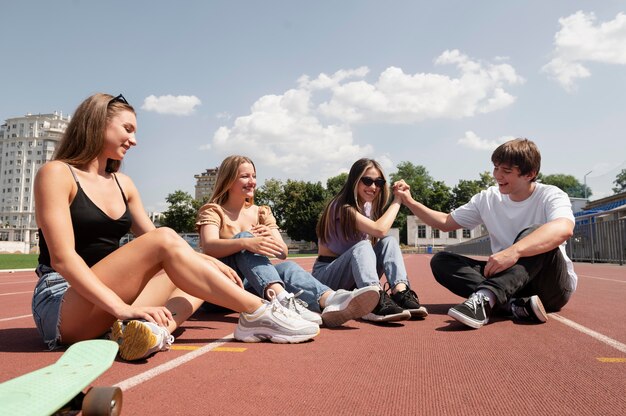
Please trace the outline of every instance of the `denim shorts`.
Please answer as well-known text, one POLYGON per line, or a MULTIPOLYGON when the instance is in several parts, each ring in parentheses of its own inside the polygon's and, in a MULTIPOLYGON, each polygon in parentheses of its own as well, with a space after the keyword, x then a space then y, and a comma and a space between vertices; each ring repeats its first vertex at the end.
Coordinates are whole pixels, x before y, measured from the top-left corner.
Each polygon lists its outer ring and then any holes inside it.
POLYGON ((60 346, 61 342, 60 329, 60 312, 64 294, 69 287, 69 283, 58 273, 50 267, 41 264, 36 268, 36 273, 39 278, 34 290, 32 302, 32 312, 35 324, 40 334, 50 350, 53 350, 60 346))

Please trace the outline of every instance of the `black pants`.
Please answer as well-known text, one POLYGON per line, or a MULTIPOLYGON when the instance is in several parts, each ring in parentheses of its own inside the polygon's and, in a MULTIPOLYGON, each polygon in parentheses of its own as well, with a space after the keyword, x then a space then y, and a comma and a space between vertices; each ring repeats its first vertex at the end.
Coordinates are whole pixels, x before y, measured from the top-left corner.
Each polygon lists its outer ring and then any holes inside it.
MULTIPOLYGON (((512 297, 526 297, 534 295, 538 295, 546 309, 550 311, 558 311, 568 302, 572 293, 568 284, 569 279, 566 263, 558 247, 550 251, 530 257, 520 258, 517 263, 508 269, 486 279, 483 272, 487 261, 481 261, 457 254, 446 252, 437 253, 431 260, 431 268, 436 280, 455 294, 466 298, 480 289, 488 289, 496 295, 496 304, 503 305, 512 297)), ((537 225, 520 232, 515 241, 520 240, 539 227, 537 225)))

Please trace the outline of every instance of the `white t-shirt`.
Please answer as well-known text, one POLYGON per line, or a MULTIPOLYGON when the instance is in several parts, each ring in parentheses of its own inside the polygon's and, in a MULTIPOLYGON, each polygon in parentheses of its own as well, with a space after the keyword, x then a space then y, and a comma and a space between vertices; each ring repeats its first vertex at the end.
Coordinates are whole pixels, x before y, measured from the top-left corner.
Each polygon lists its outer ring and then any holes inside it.
MULTIPOLYGON (((512 201, 508 195, 501 194, 497 186, 493 186, 473 196, 468 203, 458 208, 451 213, 453 219, 463 228, 472 229, 484 223, 490 236, 492 253, 496 253, 510 247, 519 233, 526 228, 536 224, 544 224, 559 218, 567 218, 574 223, 575 221, 568 195, 557 187, 543 184, 537 183, 533 192, 529 198, 519 202, 512 201)), ((572 262, 566 255, 565 242, 559 247, 566 262, 570 283, 571 290, 575 291, 577 284, 577 276, 574 271, 572 262)))

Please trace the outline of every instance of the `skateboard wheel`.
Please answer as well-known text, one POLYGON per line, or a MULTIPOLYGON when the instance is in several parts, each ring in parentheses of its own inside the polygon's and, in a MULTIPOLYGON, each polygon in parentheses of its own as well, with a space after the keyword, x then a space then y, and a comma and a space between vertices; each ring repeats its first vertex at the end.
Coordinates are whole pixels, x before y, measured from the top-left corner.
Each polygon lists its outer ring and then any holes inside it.
POLYGON ((92 387, 87 393, 83 401, 82 412, 84 416, 116 416, 121 413, 122 405, 122 390, 118 387, 92 387))

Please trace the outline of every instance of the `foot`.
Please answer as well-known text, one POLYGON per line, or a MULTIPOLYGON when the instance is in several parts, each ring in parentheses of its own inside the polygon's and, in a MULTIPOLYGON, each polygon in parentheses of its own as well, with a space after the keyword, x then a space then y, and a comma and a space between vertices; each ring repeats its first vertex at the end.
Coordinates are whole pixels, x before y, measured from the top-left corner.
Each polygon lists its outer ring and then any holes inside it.
POLYGON ((119 343, 119 354, 122 359, 129 361, 144 359, 157 352, 168 350, 174 341, 174 338, 165 327, 143 320, 132 320, 128 321, 116 321, 111 328, 111 332, 110 339, 119 343))
POLYGON ((367 314, 362 317, 363 320, 375 322, 387 322, 400 321, 410 319, 411 314, 408 310, 404 310, 391 299, 385 290, 379 290, 379 302, 372 312, 367 314))
POLYGON ((379 289, 374 286, 369 286, 351 291, 347 291, 342 289, 337 290, 327 303, 322 313, 321 317, 324 323, 328 327, 334 327, 339 326, 350 320, 359 318, 372 311, 377 304, 379 299, 379 289))
POLYGON ((319 314, 309 310, 308 308, 308 304, 302 300, 297 297, 303 292, 301 291, 296 294, 287 293, 285 297, 280 301, 281 305, 290 310, 296 313, 306 320, 314 323, 318 325, 322 325, 322 318, 319 314))
POLYGON ((296 313, 284 307, 277 299, 273 291, 269 289, 268 294, 271 300, 265 301, 263 307, 255 313, 240 313, 238 324, 234 332, 235 339, 245 342, 257 342, 268 340, 275 343, 298 343, 306 341, 313 338, 319 334, 319 326, 315 323, 306 320, 296 313))
POLYGON ((489 298, 485 297, 482 293, 474 293, 464 302, 449 309, 448 315, 460 322, 475 329, 477 329, 488 323, 491 312, 491 308, 489 302, 489 298))
POLYGON ((418 318, 424 318, 429 314, 426 308, 420 305, 420 303, 416 293, 409 288, 408 288, 403 291, 399 291, 391 295, 392 300, 399 306, 403 309, 410 311, 411 317, 418 318))
POLYGON ((515 319, 533 323, 544 323, 548 320, 548 316, 539 297, 536 295, 524 298, 511 298, 509 302, 510 311, 515 319))

